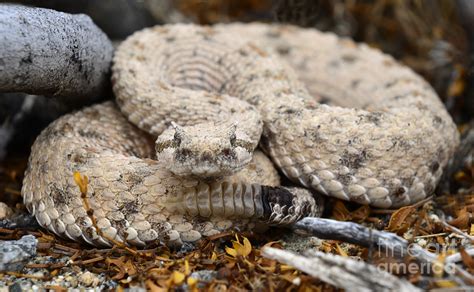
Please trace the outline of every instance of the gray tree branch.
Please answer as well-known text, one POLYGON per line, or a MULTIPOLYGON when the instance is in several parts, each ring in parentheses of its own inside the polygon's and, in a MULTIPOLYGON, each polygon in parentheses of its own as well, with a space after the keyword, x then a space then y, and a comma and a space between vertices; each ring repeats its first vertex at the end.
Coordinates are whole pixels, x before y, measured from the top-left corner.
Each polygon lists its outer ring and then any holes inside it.
POLYGON ((262 248, 262 255, 268 258, 273 259, 293 267, 334 286, 349 291, 422 291, 405 280, 397 277, 372 265, 346 257, 339 256, 332 254, 328 254, 321 252, 312 252, 306 256, 302 256, 288 251, 268 247, 262 248))
POLYGON ((105 34, 85 15, 73 15, 42 8, 32 8, 19 5, 5 4, 0 4, 0 92, 23 92, 33 94, 61 97, 65 103, 82 104, 101 98, 110 91, 109 74, 113 51, 112 44, 105 34))

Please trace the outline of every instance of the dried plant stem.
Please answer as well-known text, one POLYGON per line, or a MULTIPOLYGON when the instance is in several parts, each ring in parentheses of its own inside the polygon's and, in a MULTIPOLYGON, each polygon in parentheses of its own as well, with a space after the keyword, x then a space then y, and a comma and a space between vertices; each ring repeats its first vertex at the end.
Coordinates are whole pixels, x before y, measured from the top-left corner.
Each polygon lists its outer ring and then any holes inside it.
POLYGON ((298 255, 288 251, 267 247, 262 248, 262 255, 268 258, 276 260, 285 264, 290 265, 306 273, 338 288, 346 289, 348 291, 422 291, 404 279, 399 278, 391 274, 365 262, 352 259, 348 257, 344 257, 332 254, 328 254, 321 252, 313 252, 305 256, 298 255))

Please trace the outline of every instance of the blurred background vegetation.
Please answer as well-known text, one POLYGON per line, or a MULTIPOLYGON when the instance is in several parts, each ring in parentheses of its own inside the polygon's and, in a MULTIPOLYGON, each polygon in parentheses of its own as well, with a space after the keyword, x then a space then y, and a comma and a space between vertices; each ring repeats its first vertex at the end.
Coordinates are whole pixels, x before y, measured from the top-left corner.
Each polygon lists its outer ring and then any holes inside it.
POLYGON ((236 21, 257 21, 289 23, 306 27, 315 27, 324 31, 333 31, 339 35, 350 37, 358 41, 366 42, 394 56, 424 76, 434 87, 458 123, 466 122, 474 116, 474 80, 473 76, 474 36, 474 1, 469 0, 275 0, 95 0, 20 0, 15 2, 73 13, 86 13, 113 39, 119 40, 139 29, 159 23, 192 22, 203 24, 236 21))

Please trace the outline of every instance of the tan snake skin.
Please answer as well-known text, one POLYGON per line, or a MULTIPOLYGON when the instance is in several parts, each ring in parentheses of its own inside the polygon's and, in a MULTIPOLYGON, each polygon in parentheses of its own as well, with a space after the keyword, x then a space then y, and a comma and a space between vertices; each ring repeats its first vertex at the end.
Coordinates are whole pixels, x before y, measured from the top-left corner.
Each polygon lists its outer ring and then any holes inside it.
MULTIPOLYGON (((172 159, 183 161, 183 152, 173 152, 178 146, 171 121, 183 126, 204 125, 194 130, 206 136, 206 127, 220 127, 228 121, 236 127, 235 133, 243 143, 229 143, 243 153, 255 147, 263 127, 261 144, 276 165, 287 177, 303 186, 331 196, 381 207, 397 207, 418 201, 432 193, 448 160, 452 155, 459 141, 456 127, 431 87, 417 74, 376 50, 314 30, 287 26, 255 24, 229 24, 212 28, 189 25, 159 26, 137 32, 120 45, 114 58, 113 84, 118 103, 130 122, 152 134, 153 138, 131 125, 112 102, 100 104, 61 118, 43 131, 34 144, 22 191, 26 205, 42 225, 62 236, 99 245, 110 245, 109 241, 97 234, 85 210, 72 174, 76 170, 89 177, 89 199, 100 229, 106 237, 136 245, 143 245, 158 240, 169 245, 181 245, 224 230, 256 228, 261 221, 270 224, 288 224, 304 216, 318 216, 321 210, 311 194, 300 188, 266 187, 278 184, 277 175, 266 158, 259 151, 244 171, 230 177, 206 179, 174 174, 168 169, 172 159), (153 160, 152 140, 164 131, 156 146, 158 156, 169 150, 161 161, 153 160), (319 103, 316 95, 321 96, 328 105, 319 103), (308 84, 309 92, 297 78, 308 84)), ((213 134, 198 142, 208 142, 206 153, 221 146, 213 134)), ((187 155, 192 157, 202 149, 188 149, 187 155)))

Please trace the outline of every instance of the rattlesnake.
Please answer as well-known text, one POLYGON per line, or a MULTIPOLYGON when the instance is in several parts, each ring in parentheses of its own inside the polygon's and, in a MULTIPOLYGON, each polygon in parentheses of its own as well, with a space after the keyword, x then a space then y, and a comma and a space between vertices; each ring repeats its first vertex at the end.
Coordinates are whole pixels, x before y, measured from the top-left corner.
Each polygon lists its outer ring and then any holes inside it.
POLYGON ((278 187, 278 176, 267 158, 258 151, 249 165, 250 153, 256 146, 262 130, 261 146, 282 173, 297 184, 330 196, 380 207, 398 207, 421 200, 433 191, 445 165, 459 142, 456 127, 432 88, 417 74, 376 50, 329 33, 283 25, 249 24, 230 24, 207 27, 180 24, 154 27, 137 32, 122 43, 115 53, 112 82, 120 110, 110 101, 62 117, 43 131, 33 146, 22 192, 26 206, 42 225, 62 236, 99 245, 110 245, 110 238, 140 246, 158 240, 169 245, 179 245, 232 228, 239 229, 257 228, 267 224, 288 224, 305 216, 317 216, 322 212, 316 197, 304 188, 278 187), (72 172, 79 172, 89 177, 88 197, 94 214, 87 214, 72 172), (90 216, 97 218, 98 236, 90 216), (152 142, 161 133, 153 152, 152 142), (155 151, 158 159, 152 160, 155 151))

